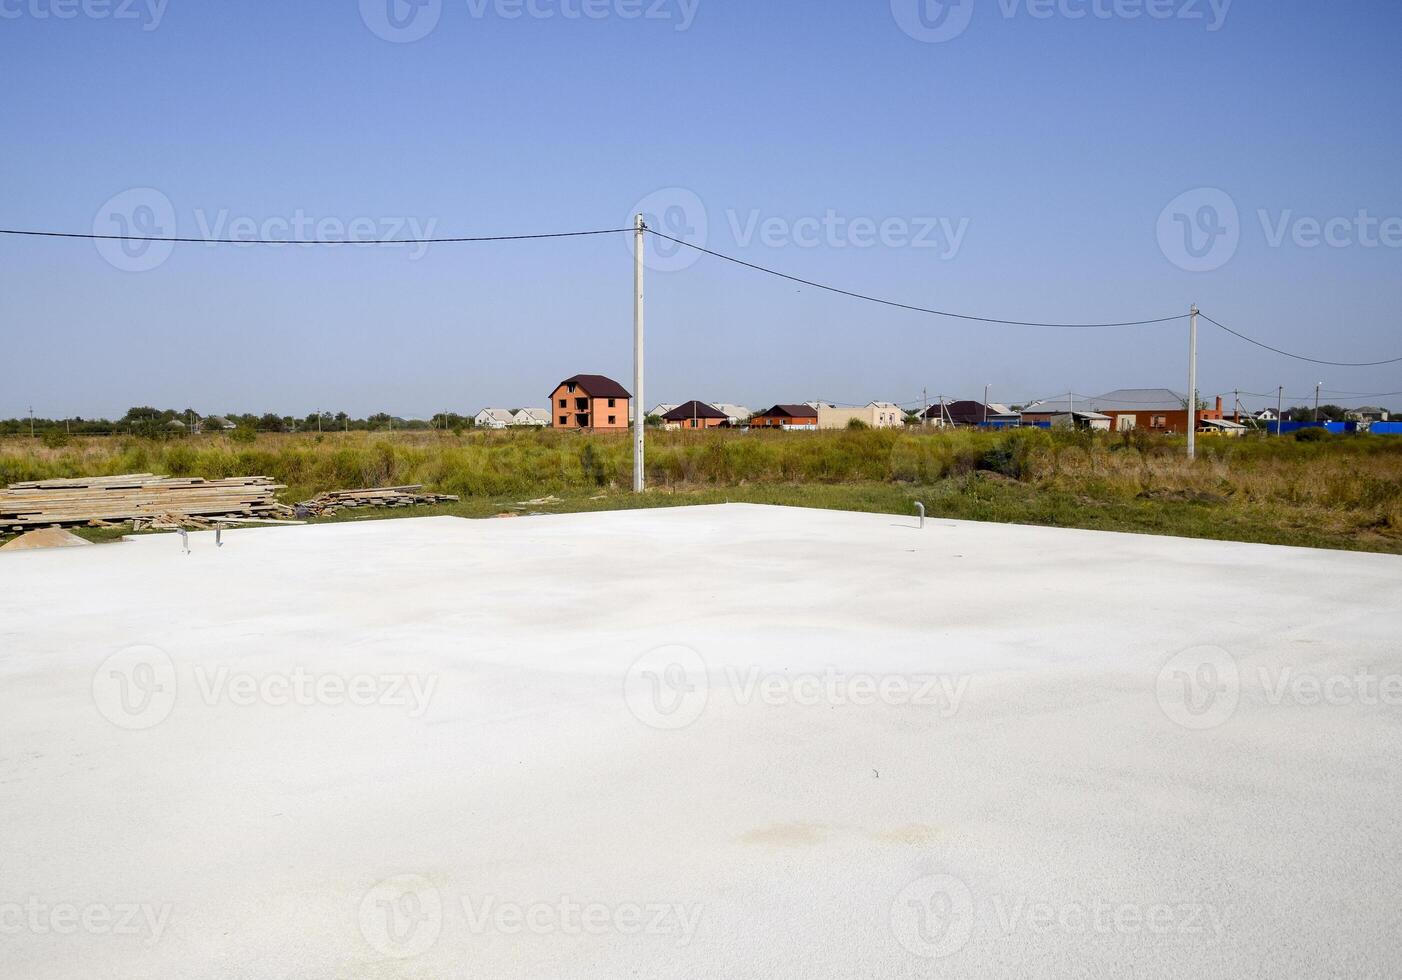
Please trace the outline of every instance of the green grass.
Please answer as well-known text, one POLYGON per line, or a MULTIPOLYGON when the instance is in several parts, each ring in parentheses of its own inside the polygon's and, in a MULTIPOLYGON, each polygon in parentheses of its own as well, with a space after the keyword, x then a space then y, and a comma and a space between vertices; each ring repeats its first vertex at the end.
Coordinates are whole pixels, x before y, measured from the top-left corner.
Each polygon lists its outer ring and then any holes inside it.
MULTIPOLYGON (((907 514, 923 501, 930 516, 1402 553, 1402 438, 1339 436, 1313 442, 1263 438, 1201 440, 1199 460, 1187 461, 1182 440, 1139 433, 1129 437, 1035 431, 1013 433, 905 431, 649 433, 649 492, 640 498, 630 494, 631 444, 628 436, 529 431, 263 436, 249 446, 218 436, 160 442, 125 439, 82 439, 64 447, 45 447, 27 439, 0 440, 0 482, 139 471, 206 477, 265 474, 289 485, 281 498, 291 503, 324 490, 411 483, 463 497, 457 505, 407 510, 345 512, 328 520, 358 520, 440 513, 480 518, 524 510, 552 513, 734 501, 907 514), (523 509, 520 502, 551 496, 559 500, 523 509)), ((99 540, 119 535, 121 530, 82 530, 99 540)))

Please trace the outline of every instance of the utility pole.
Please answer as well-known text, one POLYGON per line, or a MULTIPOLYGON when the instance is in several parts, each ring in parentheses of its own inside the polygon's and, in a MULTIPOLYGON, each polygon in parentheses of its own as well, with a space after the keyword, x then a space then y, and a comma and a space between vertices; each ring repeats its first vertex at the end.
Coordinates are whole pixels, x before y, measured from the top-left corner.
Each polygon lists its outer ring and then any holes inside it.
POLYGON ((983 423, 986 428, 988 421, 988 396, 991 383, 985 384, 983 402, 983 423))
POLYGON ((642 213, 635 215, 634 350, 634 402, 633 491, 641 494, 645 488, 644 458, 645 420, 643 412, 644 396, 644 259, 646 223, 642 213))
POLYGON ((1282 434, 1283 424, 1283 386, 1278 388, 1278 400, 1276 426, 1276 435, 1279 436, 1282 434))
POLYGON ((1195 303, 1190 308, 1190 334, 1189 343, 1188 416, 1187 453, 1190 460, 1196 457, 1197 372, 1198 320, 1199 310, 1195 303))
POLYGON ((1316 384, 1316 392, 1314 414, 1314 422, 1319 422, 1320 390, 1323 383, 1322 381, 1316 384))
POLYGON ((35 432, 34 411, 32 405, 29 408, 29 414, 31 434, 31 438, 34 438, 35 432))
POLYGON ((923 427, 928 425, 928 413, 929 409, 928 388, 922 388, 922 402, 921 425, 923 427))

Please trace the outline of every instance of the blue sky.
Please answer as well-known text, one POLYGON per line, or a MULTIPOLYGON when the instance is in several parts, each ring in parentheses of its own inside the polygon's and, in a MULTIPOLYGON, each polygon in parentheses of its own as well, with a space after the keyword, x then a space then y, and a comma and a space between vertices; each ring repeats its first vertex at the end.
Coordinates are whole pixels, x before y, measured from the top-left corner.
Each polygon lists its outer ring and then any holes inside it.
MULTIPOLYGON (((913 304, 1020 320, 1101 321, 1182 314, 1193 301, 1222 322, 1279 346, 1335 361, 1402 355, 1402 195, 1398 191, 1402 8, 1382 0, 1336 5, 1238 0, 963 0, 963 5, 725 0, 472 0, 196 3, 182 0, 0 0, 0 62, 3 80, 0 226, 83 232, 153 227, 195 237, 351 226, 364 237, 500 234, 621 227, 644 199, 659 225, 764 266, 913 304)), ((631 260, 626 236, 410 249, 178 246, 147 271, 88 242, 1 238, 0 348, 23 360, 0 387, 0 415, 114 415, 139 402, 209 411, 387 410, 405 416, 541 403, 557 380, 574 372, 607 373, 631 385, 631 260)), ((796 286, 705 257, 648 256, 649 403, 697 398, 737 402, 915 400, 922 392, 1018 402, 1075 388, 1186 387, 1186 325, 1073 332, 985 326, 886 309, 796 286)), ((1402 391, 1402 365, 1367 370, 1309 366, 1253 348, 1203 324, 1201 391, 1372 392, 1402 391)))

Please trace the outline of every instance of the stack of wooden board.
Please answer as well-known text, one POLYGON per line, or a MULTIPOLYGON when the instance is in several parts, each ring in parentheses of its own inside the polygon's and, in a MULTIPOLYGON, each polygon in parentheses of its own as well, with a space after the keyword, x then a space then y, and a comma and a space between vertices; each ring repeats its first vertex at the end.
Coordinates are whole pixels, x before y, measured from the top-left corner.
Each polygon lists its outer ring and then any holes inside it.
POLYGON ((215 517, 280 518, 290 516, 288 508, 276 500, 276 491, 285 488, 264 476, 239 477, 217 480, 166 477, 147 473, 105 477, 94 477, 15 483, 0 493, 0 529, 22 530, 34 527, 161 519, 166 522, 215 517))
POLYGON ((311 499, 296 505, 297 516, 321 516, 333 514, 342 509, 370 507, 396 508, 456 501, 458 496, 424 493, 422 485, 335 491, 322 493, 311 499))

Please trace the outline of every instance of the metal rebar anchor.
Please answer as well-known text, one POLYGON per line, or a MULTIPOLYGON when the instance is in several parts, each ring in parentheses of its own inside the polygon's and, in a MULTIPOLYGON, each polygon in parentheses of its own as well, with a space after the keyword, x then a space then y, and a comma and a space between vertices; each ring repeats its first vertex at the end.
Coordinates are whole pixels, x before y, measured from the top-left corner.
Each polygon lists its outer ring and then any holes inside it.
POLYGON ((919 526, 922 530, 925 524, 926 509, 924 503, 916 501, 915 505, 918 510, 919 516, 919 526))
POLYGON ((182 540, 182 549, 184 554, 189 555, 191 552, 188 539, 188 534, 187 530, 179 527, 178 532, 182 540))

